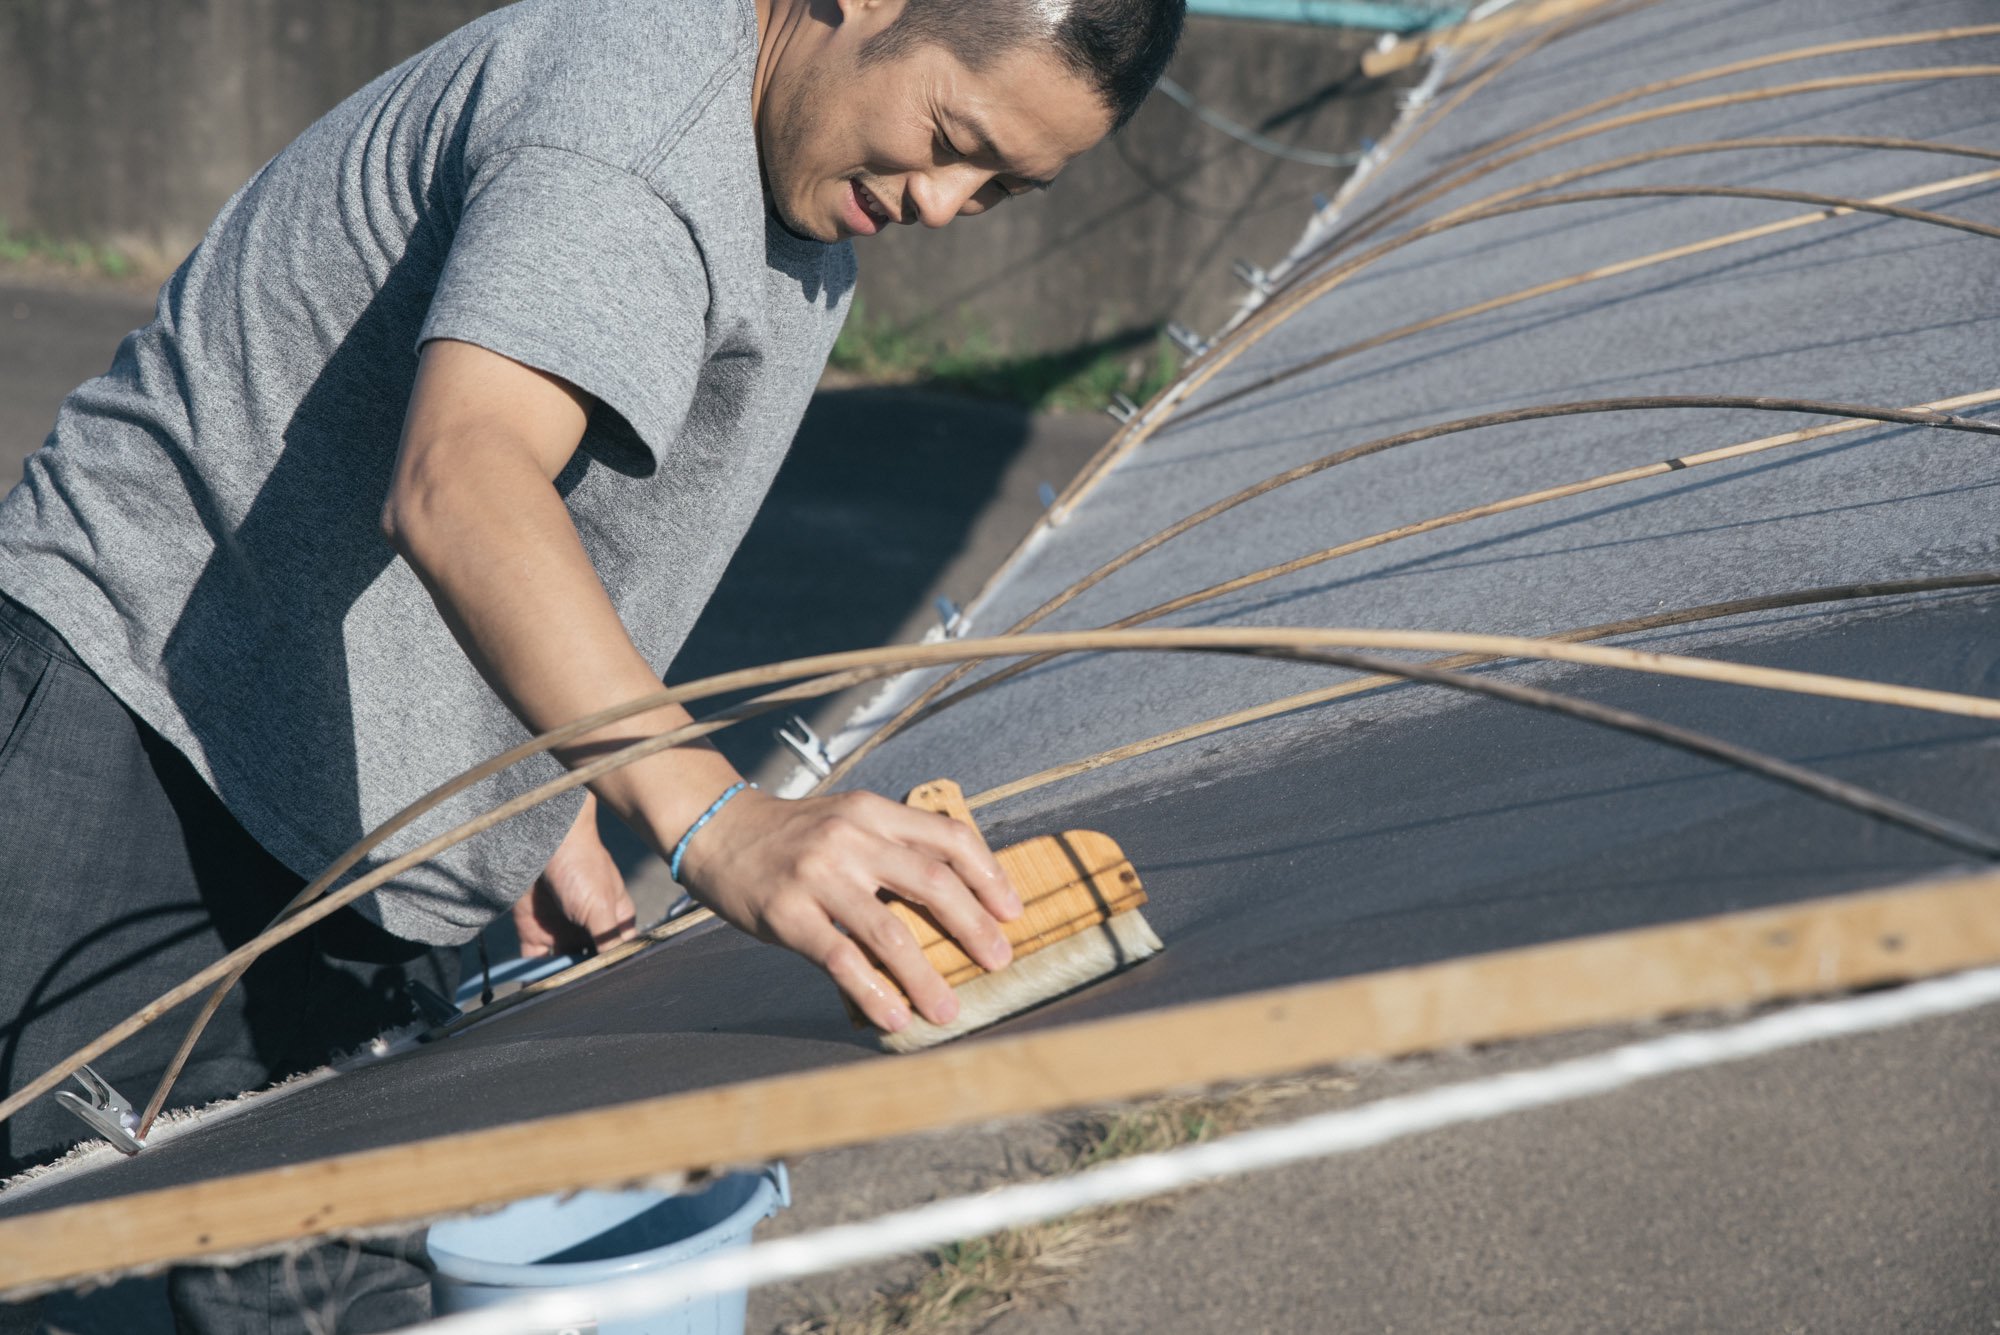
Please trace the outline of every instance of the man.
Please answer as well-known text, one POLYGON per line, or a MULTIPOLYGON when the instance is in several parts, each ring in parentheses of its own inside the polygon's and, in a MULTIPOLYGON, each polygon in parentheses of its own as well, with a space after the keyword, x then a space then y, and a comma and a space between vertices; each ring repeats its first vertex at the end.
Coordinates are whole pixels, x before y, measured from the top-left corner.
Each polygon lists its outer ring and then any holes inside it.
MULTIPOLYGON (((782 458, 846 310, 854 271, 847 240, 898 222, 941 226, 1042 186, 1133 112, 1172 54, 1182 0, 530 0, 476 22, 365 88, 304 134, 236 196, 161 294, 156 322, 125 340, 109 373, 77 389, 0 514, 0 1040, 0 1088, 18 1085, 262 926, 299 885, 366 830, 460 770, 526 737, 654 689, 719 576, 782 458)), ((402 974, 512 905, 531 945, 577 927, 601 941, 630 925, 632 905, 595 836, 600 801, 678 864, 682 884, 733 925, 811 957, 883 1029, 952 1016, 955 999, 877 897, 881 887, 926 907, 985 965, 1008 958, 998 922, 1020 911, 989 853, 964 827, 869 794, 780 801, 750 789, 714 749, 690 745, 602 778, 587 797, 538 808, 409 874, 258 967, 195 1056, 176 1101, 202 1103, 318 1062, 395 1019, 402 974)), ((422 1315, 421 1276, 391 1259, 344 1257, 344 1287, 304 1264, 174 1279, 177 1314, 188 1329, 293 1329, 300 1300, 342 1308, 343 1329, 388 1329, 422 1315)), ((629 720, 458 798, 377 856, 386 857, 595 753, 686 719, 673 708, 629 720)), ((4 1167, 39 1163, 80 1133, 45 1101, 5 1126, 4 1167)), ((177 1035, 159 1026, 111 1055, 101 1069, 136 1099, 156 1080, 177 1035)))

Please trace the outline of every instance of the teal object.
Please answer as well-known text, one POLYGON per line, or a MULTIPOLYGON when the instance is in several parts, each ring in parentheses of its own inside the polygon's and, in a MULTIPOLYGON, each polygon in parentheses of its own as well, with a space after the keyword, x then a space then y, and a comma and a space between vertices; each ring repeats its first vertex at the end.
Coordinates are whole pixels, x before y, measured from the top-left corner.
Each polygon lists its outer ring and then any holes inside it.
MULTIPOLYGON (((725 1175, 700 1192, 682 1195, 654 1191, 590 1192, 530 1198, 493 1214, 439 1224, 429 1230, 425 1245, 435 1269, 432 1298, 438 1315, 468 1311, 517 1299, 527 1291, 593 1284, 663 1270, 685 1261, 747 1246, 755 1226, 791 1202, 785 1166, 776 1163, 762 1171, 725 1175)), ((649 1314, 584 1326, 595 1335, 743 1335, 748 1293, 738 1290, 676 1304, 649 1314)))
POLYGON ((1400 33, 1420 32, 1458 21, 1468 12, 1469 6, 1396 3, 1391 0, 1189 0, 1188 12, 1195 15, 1371 29, 1400 33))

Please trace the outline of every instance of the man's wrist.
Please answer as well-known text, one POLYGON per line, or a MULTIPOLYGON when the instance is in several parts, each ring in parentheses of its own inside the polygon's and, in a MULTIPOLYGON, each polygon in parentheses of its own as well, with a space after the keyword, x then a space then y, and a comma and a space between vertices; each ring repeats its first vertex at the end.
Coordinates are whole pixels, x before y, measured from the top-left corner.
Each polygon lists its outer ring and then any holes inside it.
MULTIPOLYGON (((708 747, 676 748, 609 773, 591 785, 604 801, 663 858, 671 862, 677 847, 723 793, 746 779, 719 753, 708 747)), ((700 838, 689 840, 683 854, 681 872, 692 875, 701 860, 699 852, 722 813, 711 814, 700 838)), ((757 795, 747 786, 725 806, 738 806, 744 797, 757 795)))
POLYGON ((753 785, 747 785, 711 816, 696 836, 689 841, 683 857, 677 883, 706 902, 701 890, 712 885, 718 869, 728 862, 737 832, 748 823, 754 825, 758 818, 757 813, 766 803, 780 801, 753 785))
POLYGON ((668 855, 669 877, 679 883, 681 881, 685 856, 696 838, 739 794, 759 788, 755 783, 739 779, 723 791, 686 830, 668 855))

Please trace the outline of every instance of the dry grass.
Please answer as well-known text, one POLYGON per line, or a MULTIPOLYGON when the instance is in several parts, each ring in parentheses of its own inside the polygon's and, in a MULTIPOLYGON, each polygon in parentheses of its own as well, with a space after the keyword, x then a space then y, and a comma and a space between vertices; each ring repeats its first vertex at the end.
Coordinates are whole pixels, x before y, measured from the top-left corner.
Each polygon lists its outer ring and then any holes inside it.
POLYGON ((931 1254, 922 1278, 905 1289, 875 1296, 864 1308, 831 1312, 786 1326, 784 1335, 904 1335, 920 1331, 932 1335, 973 1329, 1056 1288, 1093 1254, 1118 1240, 1126 1226, 1107 1214, 1095 1213, 954 1244, 931 1254))
MULTIPOLYGON (((1126 1238, 1145 1211, 1166 1208, 1160 1201, 1088 1212, 948 1246, 928 1255, 923 1275, 907 1287, 876 1295, 863 1307, 826 1312, 785 1326, 783 1335, 942 1335, 978 1329, 1005 1313, 1050 1296, 1096 1254, 1126 1238)), ((1083 1171, 1122 1159, 1202 1142, 1252 1125, 1280 1104, 1307 1094, 1349 1089, 1353 1081, 1341 1076, 1304 1076, 1243 1086, 1217 1095, 1171 1097, 1089 1113, 1072 1123, 1060 1174, 1083 1171)))

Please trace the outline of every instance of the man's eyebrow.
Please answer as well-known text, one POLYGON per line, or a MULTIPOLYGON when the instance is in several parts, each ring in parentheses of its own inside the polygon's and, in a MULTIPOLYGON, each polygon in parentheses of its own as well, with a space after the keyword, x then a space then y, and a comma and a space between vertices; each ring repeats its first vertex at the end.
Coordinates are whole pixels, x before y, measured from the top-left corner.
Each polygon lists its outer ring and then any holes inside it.
MULTIPOLYGON (((990 131, 977 116, 969 112, 953 111, 950 115, 975 142, 975 146, 982 155, 1004 162, 1008 160, 997 147, 990 131)), ((1032 190, 1047 190, 1052 184, 1051 180, 1029 177, 1010 171, 1005 174, 1013 177, 1032 190)))

